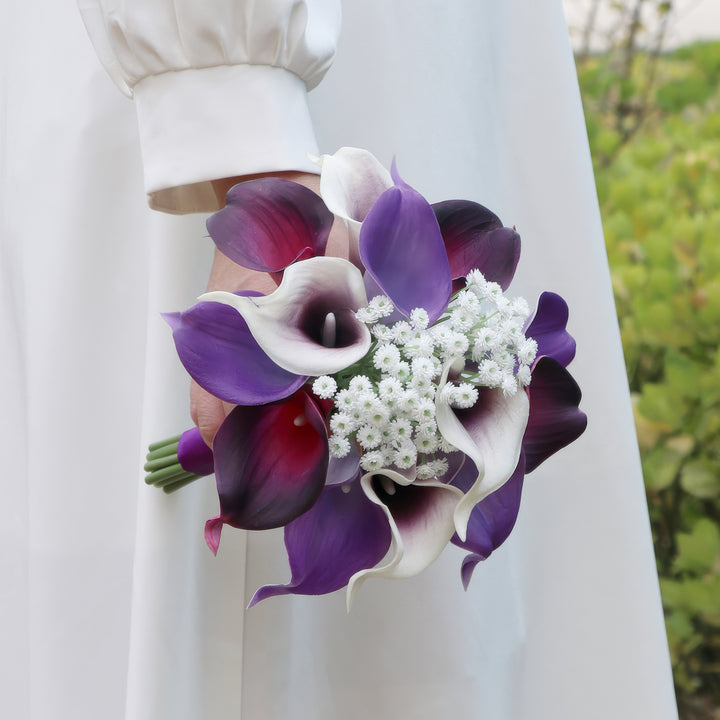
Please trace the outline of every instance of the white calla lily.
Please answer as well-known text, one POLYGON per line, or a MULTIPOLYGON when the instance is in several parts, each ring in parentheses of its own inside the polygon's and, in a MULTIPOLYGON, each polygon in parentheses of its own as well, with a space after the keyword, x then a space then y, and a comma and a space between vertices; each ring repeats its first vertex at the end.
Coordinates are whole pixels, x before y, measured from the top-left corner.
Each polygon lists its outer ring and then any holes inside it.
POLYGON ((323 200, 331 212, 345 221, 349 231, 351 261, 359 260, 357 249, 361 223, 365 218, 373 204, 383 192, 394 185, 390 172, 367 150, 349 147, 342 147, 334 155, 322 155, 317 161, 321 168, 320 193, 323 200))
POLYGON ((453 514, 462 493, 459 489, 435 480, 417 480, 409 486, 399 487, 386 495, 391 497, 396 493, 419 493, 420 502, 416 502, 415 512, 408 512, 406 506, 400 510, 397 518, 393 516, 391 508, 379 497, 373 486, 373 479, 379 477, 392 487, 394 474, 386 469, 376 473, 366 473, 361 479, 361 486, 369 500, 380 507, 386 515, 392 533, 391 558, 383 565, 358 571, 350 579, 347 590, 347 609, 350 610, 355 594, 363 582, 369 577, 396 578, 411 577, 421 572, 436 560, 455 532, 453 514))
POLYGON ((476 504, 507 482, 517 465, 522 447, 522 442, 529 416, 529 401, 526 393, 521 391, 512 396, 505 396, 501 389, 480 388, 481 394, 475 406, 465 411, 459 411, 462 415, 462 421, 448 403, 445 394, 441 392, 450 370, 449 363, 443 370, 436 399, 436 418, 438 429, 446 441, 467 455, 476 465, 478 472, 477 480, 457 505, 454 512, 455 530, 462 541, 466 540, 467 526, 470 515, 476 504))
POLYGON ((222 291, 210 292, 201 296, 199 300, 218 302, 232 306, 245 320, 254 338, 266 354, 279 366, 298 375, 317 376, 339 372, 361 359, 369 351, 371 336, 366 326, 355 318, 355 311, 368 304, 361 273, 354 265, 340 258, 314 257, 294 264, 285 269, 281 285, 271 295, 256 297, 245 297, 222 291))

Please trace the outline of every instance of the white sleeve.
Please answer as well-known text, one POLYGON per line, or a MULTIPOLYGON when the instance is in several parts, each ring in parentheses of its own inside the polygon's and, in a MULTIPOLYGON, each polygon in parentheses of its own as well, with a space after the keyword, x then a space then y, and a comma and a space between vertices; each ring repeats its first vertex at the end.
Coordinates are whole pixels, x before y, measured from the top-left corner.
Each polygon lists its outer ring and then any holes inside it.
POLYGON ((79 9, 97 54, 115 83, 128 95, 135 98, 148 201, 152 208, 173 212, 211 211, 218 208, 208 181, 219 178, 280 170, 318 171, 306 155, 318 151, 307 103, 307 92, 320 81, 333 59, 340 23, 340 0, 78 0, 79 9))

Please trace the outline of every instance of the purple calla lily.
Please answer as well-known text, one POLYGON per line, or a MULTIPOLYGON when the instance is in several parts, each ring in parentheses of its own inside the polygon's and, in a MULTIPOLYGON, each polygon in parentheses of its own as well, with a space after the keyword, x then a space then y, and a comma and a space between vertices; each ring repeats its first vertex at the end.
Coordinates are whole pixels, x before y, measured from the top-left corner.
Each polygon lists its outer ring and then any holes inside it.
POLYGON ((249 607, 268 597, 285 594, 325 594, 345 587, 354 574, 366 568, 375 566, 387 552, 391 541, 391 530, 381 509, 368 500, 359 483, 326 487, 317 503, 307 512, 288 524, 285 529, 285 540, 292 576, 290 584, 264 586, 257 591, 250 602, 249 607))
POLYGON ((306 381, 306 377, 286 371, 273 362, 261 348, 250 332, 244 318, 231 307, 217 303, 202 302, 181 313, 168 313, 163 316, 173 330, 173 337, 180 360, 193 379, 208 392, 229 403, 247 405, 259 405, 285 398, 297 391, 306 381))
POLYGON ((394 172, 395 186, 383 192, 367 215, 360 231, 359 245, 360 257, 366 270, 403 315, 408 317, 413 309, 423 307, 433 324, 447 307, 452 285, 447 253, 436 217, 429 203, 394 172))

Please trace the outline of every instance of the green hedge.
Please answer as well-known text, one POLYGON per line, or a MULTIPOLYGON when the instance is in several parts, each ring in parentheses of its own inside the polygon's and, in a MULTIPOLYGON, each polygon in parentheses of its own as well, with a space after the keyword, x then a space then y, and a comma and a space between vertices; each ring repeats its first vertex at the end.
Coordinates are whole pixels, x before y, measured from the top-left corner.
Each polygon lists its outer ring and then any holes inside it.
POLYGON ((635 412, 677 692, 684 718, 718 717, 710 709, 720 706, 720 88, 720 43, 698 43, 660 57, 653 70, 653 58, 638 55, 630 78, 622 78, 613 54, 587 59, 579 69, 611 272, 635 412), (626 132, 631 114, 643 118, 637 132, 626 132), (646 91, 646 79, 654 73, 654 84, 646 91))

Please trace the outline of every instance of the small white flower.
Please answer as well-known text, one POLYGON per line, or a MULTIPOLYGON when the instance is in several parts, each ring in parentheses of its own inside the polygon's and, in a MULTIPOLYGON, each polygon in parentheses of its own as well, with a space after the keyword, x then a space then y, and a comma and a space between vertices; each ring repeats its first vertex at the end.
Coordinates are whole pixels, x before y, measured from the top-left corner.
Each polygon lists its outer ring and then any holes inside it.
POLYGON ((505 396, 514 396, 517 392, 518 388, 518 384, 516 378, 511 375, 504 375, 501 385, 502 391, 505 396))
POLYGON ((381 318, 378 312, 372 308, 368 307, 364 307, 356 310, 355 317, 361 322, 368 324, 374 324, 381 318))
POLYGON ((481 384, 491 387, 497 387, 502 378, 502 374, 498 365, 494 360, 486 359, 481 362, 478 369, 478 372, 481 384))
POLYGON ((325 375, 317 378, 314 382, 312 387, 313 393, 322 399, 331 399, 337 390, 337 384, 333 377, 325 375))
POLYGON ((384 295, 380 295, 373 297, 368 306, 381 317, 387 317, 392 314, 395 308, 390 298, 384 295))
POLYGON ((411 439, 412 434, 412 427, 410 422, 404 418, 395 418, 390 424, 391 435, 393 442, 400 442, 411 439))
POLYGON ((464 333, 472 329, 475 323, 475 314, 469 309, 461 306, 456 308, 452 311, 450 321, 452 326, 455 331, 464 333))
POLYGON ((335 435, 331 435, 328 441, 329 447, 329 451, 331 456, 339 459, 344 457, 350 452, 350 445, 349 441, 346 437, 335 435))
POLYGON ((367 472, 373 472, 382 469, 385 465, 385 461, 383 453, 379 451, 373 451, 366 453, 361 457, 360 462, 361 467, 367 472))
POLYGON ((390 400, 396 401, 402 397, 403 386, 399 380, 393 377, 387 377, 382 379, 378 385, 378 392, 381 399, 386 402, 390 400))
POLYGON ((447 460, 443 458, 439 458, 432 461, 430 465, 433 471, 434 476, 439 478, 446 474, 449 468, 449 465, 447 460))
POLYGON ((435 348, 434 340, 431 334, 427 331, 417 332, 415 337, 403 346, 403 354, 409 358, 429 358, 433 355, 435 348))
POLYGON ((435 473, 434 468, 432 464, 426 463, 427 464, 418 465, 416 469, 416 475, 418 479, 428 480, 435 477, 435 473))
POLYGON ((401 382, 405 382, 409 379, 410 375, 410 367, 408 363, 402 360, 393 371, 392 374, 395 378, 401 382))
POLYGON ((518 350, 518 358, 521 363, 526 365, 530 364, 534 361, 537 354, 538 348, 537 342, 531 338, 527 338, 520 343, 518 350))
POLYGON ((435 405, 433 401, 427 398, 420 398, 418 402, 415 415, 418 422, 423 423, 434 422, 435 418, 435 405))
POLYGON ((349 390, 353 393, 359 394, 362 393, 373 393, 373 387, 371 382, 367 376, 361 375, 351 378, 349 385, 349 390))
POLYGON ((418 453, 425 454, 430 454, 436 451, 439 445, 439 439, 434 435, 432 436, 416 436, 414 440, 418 453))
POLYGON ((392 344, 382 344, 376 350, 373 357, 373 363, 376 368, 385 372, 392 372, 401 361, 400 352, 398 348, 392 344))
POLYGON ((334 400, 336 408, 340 411, 347 411, 352 409, 355 404, 355 395, 345 388, 337 393, 334 400))
POLYGON ((428 327, 429 323, 429 317, 427 311, 423 308, 414 308, 410 314, 410 322, 415 330, 422 331, 428 327))
POLYGON ((371 329, 372 334, 379 342, 384 343, 389 343, 393 341, 394 337, 392 329, 386 325, 379 323, 374 325, 371 329))
POLYGON ((357 429, 358 425, 357 421, 349 414, 345 412, 336 412, 331 415, 330 420, 330 427, 334 435, 341 436, 346 436, 353 432, 357 429))
POLYGON ((414 332, 408 322, 404 321, 398 321, 393 327, 394 340, 399 344, 403 345, 410 341, 414 336, 414 332))
POLYGON ((462 383, 453 389, 452 396, 452 405, 461 409, 466 409, 471 407, 477 402, 478 396, 478 392, 476 387, 468 383, 462 383))
POLYGON ((415 464, 417 457, 417 450, 413 442, 409 441, 405 441, 400 444, 394 455, 394 464, 401 469, 406 469, 411 467, 415 464))
POLYGON ((377 427, 369 425, 363 425, 357 432, 356 436, 357 440, 364 449, 372 449, 380 445, 382 438, 381 433, 377 427))
POLYGON ((516 377, 518 382, 524 387, 529 386, 531 379, 531 373, 529 365, 522 365, 518 368, 516 377))

